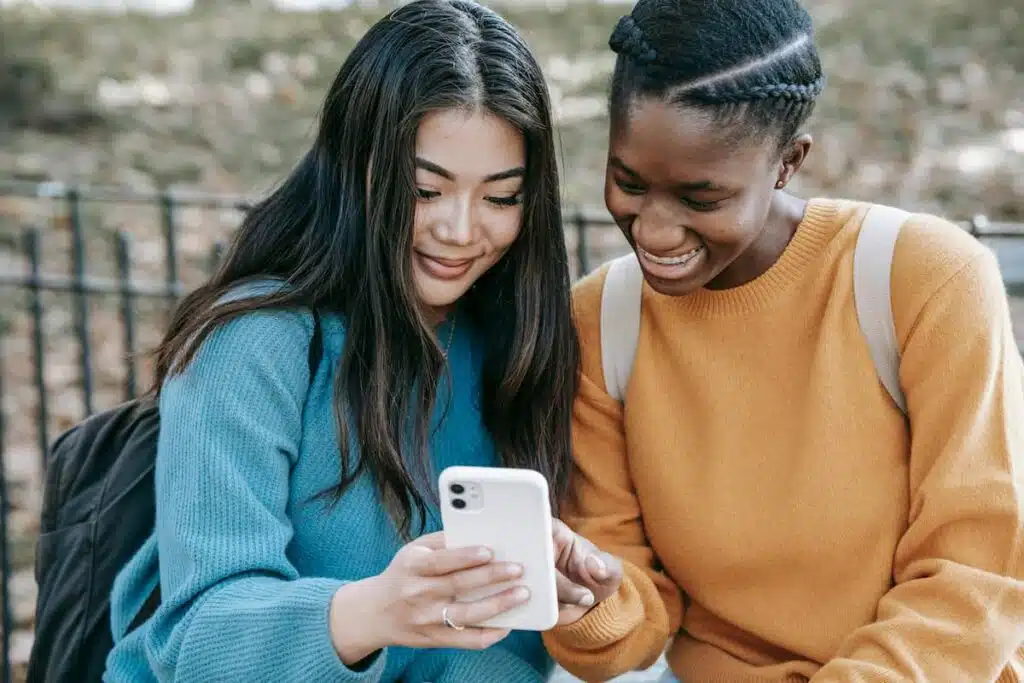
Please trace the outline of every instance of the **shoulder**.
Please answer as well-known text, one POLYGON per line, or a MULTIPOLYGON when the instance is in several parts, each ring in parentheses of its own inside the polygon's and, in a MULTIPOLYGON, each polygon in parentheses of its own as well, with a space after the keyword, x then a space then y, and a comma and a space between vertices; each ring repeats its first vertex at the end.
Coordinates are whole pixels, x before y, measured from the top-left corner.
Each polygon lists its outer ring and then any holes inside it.
POLYGON ((902 229, 896 245, 893 268, 894 284, 904 283, 908 285, 916 284, 924 289, 934 291, 972 263, 981 263, 985 267, 998 269, 993 252, 965 229, 949 220, 929 213, 912 213, 902 229))
MULTIPOLYGON (((943 306, 964 299, 945 295, 952 288, 968 288, 974 291, 974 298, 981 309, 1005 307, 1005 291, 998 262, 993 251, 962 227, 946 218, 926 212, 911 212, 901 229, 893 254, 891 301, 896 328, 903 343, 928 305, 943 306)), ((968 318, 981 310, 949 310, 949 316, 968 318)), ((855 206, 859 225, 872 205, 865 203, 855 206)))
POLYGON ((187 365, 176 372, 168 381, 172 381, 180 376, 197 380, 211 379, 222 381, 227 377, 237 378, 242 375, 270 375, 291 377, 305 385, 309 379, 309 351, 317 322, 310 310, 296 308, 292 309, 261 309, 247 312, 218 325, 204 337, 187 365))

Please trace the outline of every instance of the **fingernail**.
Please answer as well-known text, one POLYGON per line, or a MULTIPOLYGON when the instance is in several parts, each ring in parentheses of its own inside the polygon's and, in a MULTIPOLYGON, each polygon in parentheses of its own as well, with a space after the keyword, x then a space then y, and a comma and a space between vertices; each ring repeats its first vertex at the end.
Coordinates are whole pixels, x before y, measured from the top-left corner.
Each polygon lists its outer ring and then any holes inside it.
POLYGON ((490 560, 492 557, 492 552, 489 548, 481 547, 476 550, 475 556, 481 560, 490 560))
POLYGON ((580 606, 589 607, 593 605, 595 601, 594 595, 590 591, 586 591, 580 598, 578 603, 580 606))
POLYGON ((514 564, 509 564, 504 567, 503 572, 506 576, 513 577, 518 577, 522 573, 523 569, 522 565, 514 564))
POLYGON ((603 561, 599 558, 595 556, 591 556, 587 559, 591 566, 592 571, 596 578, 601 579, 605 578, 607 574, 607 569, 603 561))
POLYGON ((513 599, 519 602, 526 601, 529 597, 529 590, 524 587, 517 587, 513 592, 513 599))

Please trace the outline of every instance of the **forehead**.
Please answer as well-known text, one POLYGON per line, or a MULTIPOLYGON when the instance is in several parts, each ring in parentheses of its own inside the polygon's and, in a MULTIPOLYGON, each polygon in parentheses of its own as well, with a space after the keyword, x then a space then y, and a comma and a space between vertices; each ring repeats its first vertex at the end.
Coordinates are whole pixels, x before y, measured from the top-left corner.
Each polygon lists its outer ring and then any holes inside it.
POLYGON ((475 179, 525 165, 525 143, 522 134, 506 120, 485 110, 448 109, 427 114, 417 128, 415 155, 444 168, 457 178, 475 179))
POLYGON ((738 184, 753 173, 763 170, 771 159, 775 147, 769 141, 738 135, 735 127, 726 127, 701 110, 685 108, 656 99, 644 98, 634 102, 624 117, 612 127, 610 142, 611 154, 651 182, 661 179, 671 182, 711 180, 724 184, 738 184))

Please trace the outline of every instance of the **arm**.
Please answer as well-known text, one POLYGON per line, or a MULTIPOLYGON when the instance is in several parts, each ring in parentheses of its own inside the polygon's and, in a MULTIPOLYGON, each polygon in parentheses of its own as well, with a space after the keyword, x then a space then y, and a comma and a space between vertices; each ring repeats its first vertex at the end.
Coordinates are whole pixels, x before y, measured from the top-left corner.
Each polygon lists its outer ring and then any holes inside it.
POLYGON ((900 374, 907 397, 912 436, 909 476, 911 499, 907 531, 898 546, 894 561, 894 586, 879 602, 876 621, 851 633, 833 658, 811 679, 812 683, 923 683, 937 681, 1003 681, 1000 675, 1024 641, 1024 370, 1013 336, 1004 288, 995 258, 985 250, 958 270, 926 301, 905 339, 900 374))
POLYGON ((403 674, 404 683, 464 683, 468 681, 492 681, 504 683, 541 683, 548 679, 553 669, 552 663, 538 634, 530 632, 515 631, 496 645, 480 651, 445 649, 423 650, 418 653, 414 661, 403 674))
POLYGON ((601 371, 599 322, 603 272, 584 279, 575 292, 576 313, 584 359, 580 389, 574 407, 573 439, 575 466, 572 495, 561 510, 562 519, 582 537, 623 560, 623 580, 617 592, 600 603, 578 622, 546 632, 543 641, 556 661, 574 675, 589 680, 607 678, 652 665, 662 653, 671 635, 678 630, 683 610, 681 593, 672 580, 659 570, 645 534, 640 506, 634 491, 629 469, 621 405, 605 392, 601 371))
POLYGON ((160 681, 266 680, 281 681, 379 681, 386 654, 378 652, 359 672, 345 666, 332 644, 328 617, 333 596, 344 584, 333 579, 301 578, 285 554, 293 532, 286 513, 290 475, 301 436, 301 417, 310 380, 306 361, 311 323, 293 312, 263 312, 242 316, 213 332, 185 371, 166 382, 160 400, 161 421, 156 472, 157 535, 163 603, 155 614, 145 648, 160 681))

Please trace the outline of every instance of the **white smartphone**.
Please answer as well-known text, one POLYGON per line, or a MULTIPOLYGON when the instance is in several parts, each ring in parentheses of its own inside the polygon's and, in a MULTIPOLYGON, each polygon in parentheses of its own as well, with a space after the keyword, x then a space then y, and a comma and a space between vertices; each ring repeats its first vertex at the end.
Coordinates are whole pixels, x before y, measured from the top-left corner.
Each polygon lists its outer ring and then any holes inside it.
POLYGON ((530 590, 530 598, 527 602, 476 626, 533 631, 545 631, 555 626, 558 618, 558 604, 552 533, 552 518, 547 480, 537 471, 511 468, 454 466, 444 470, 438 478, 443 526, 447 547, 454 548, 480 545, 492 549, 496 561, 517 563, 523 566, 523 573, 519 579, 457 597, 462 601, 475 601, 506 589, 522 585, 530 590))

